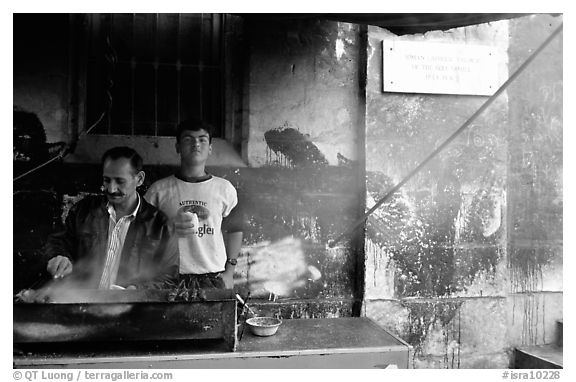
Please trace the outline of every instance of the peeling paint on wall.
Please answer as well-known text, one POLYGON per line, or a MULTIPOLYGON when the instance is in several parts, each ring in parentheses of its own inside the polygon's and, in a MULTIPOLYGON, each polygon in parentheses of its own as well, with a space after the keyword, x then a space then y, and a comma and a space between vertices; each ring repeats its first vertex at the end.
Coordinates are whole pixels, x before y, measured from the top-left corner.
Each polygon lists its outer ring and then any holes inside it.
POLYGON ((479 239, 492 238, 492 243, 495 243, 496 235, 499 230, 503 227, 506 196, 504 190, 495 190, 490 192, 482 188, 474 195, 470 197, 464 196, 462 205, 456 220, 455 242, 474 242, 479 239))
POLYGON ((344 47, 344 43, 341 39, 337 39, 335 45, 335 51, 337 59, 340 60, 345 52, 344 47))

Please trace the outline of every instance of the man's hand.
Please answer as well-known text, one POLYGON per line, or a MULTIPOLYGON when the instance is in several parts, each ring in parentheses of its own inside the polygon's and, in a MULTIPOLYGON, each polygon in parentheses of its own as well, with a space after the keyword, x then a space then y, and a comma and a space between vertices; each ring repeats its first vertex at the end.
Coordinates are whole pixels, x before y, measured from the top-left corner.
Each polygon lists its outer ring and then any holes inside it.
POLYGON ((59 255, 49 260, 47 266, 47 271, 55 278, 61 278, 68 275, 68 274, 72 273, 73 266, 69 258, 59 255))
POLYGON ((197 229, 198 221, 196 214, 189 212, 185 212, 179 211, 174 223, 176 232, 179 236, 184 237, 195 234, 197 229))
POLYGON ((220 274, 220 276, 223 280, 227 289, 233 289, 234 285, 233 277, 234 273, 234 268, 232 267, 228 267, 225 271, 220 274))

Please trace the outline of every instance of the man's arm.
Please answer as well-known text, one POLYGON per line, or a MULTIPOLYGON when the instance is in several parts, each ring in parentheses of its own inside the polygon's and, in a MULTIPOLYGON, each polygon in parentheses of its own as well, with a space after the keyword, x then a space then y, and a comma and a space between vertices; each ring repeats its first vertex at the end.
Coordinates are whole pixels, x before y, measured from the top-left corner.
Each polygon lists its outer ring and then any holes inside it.
MULTIPOLYGON (((222 220, 222 229, 227 259, 229 260, 238 258, 241 249, 245 222, 244 212, 240 205, 236 204, 229 214, 222 220)), ((224 281, 227 288, 232 289, 233 287, 233 278, 235 266, 226 260, 225 269, 221 276, 224 281)), ((237 199, 235 195, 233 199, 237 199)))
MULTIPOLYGON (((226 255, 228 260, 233 259, 237 259, 241 250, 243 235, 243 231, 238 231, 236 232, 223 232, 225 248, 226 248, 226 255)), ((227 261, 225 265, 225 270, 221 276, 224 281, 227 288, 232 290, 233 286, 233 278, 235 267, 236 266, 227 261)))
POLYGON ((77 245, 76 222, 76 217, 78 206, 74 205, 70 210, 66 219, 63 231, 50 235, 44 248, 46 256, 49 259, 46 268, 49 274, 55 278, 60 278, 72 273, 73 267, 72 263, 75 258, 75 249, 77 245))

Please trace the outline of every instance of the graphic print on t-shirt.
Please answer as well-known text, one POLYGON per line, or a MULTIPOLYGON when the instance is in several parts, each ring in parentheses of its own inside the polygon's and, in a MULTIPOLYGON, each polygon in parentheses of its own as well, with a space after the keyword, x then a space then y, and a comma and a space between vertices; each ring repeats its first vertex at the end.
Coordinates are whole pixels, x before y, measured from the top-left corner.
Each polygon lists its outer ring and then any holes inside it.
POLYGON ((206 207, 206 203, 201 201, 190 200, 180 201, 180 207, 177 212, 189 212, 194 213, 198 216, 199 224, 197 228, 197 234, 200 238, 206 235, 214 235, 214 227, 210 227, 207 223, 210 215, 210 211, 206 207))

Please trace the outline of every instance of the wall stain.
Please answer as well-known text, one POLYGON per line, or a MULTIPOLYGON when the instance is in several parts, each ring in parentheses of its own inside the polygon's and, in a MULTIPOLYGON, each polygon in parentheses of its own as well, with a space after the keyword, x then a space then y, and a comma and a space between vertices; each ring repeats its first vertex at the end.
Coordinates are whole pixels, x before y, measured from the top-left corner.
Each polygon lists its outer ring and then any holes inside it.
MULTIPOLYGON (((556 330, 553 326, 552 332, 546 330, 549 326, 551 322, 562 317, 562 311, 559 316, 552 314, 547 318, 547 311, 546 303, 549 297, 545 294, 535 293, 523 293, 514 295, 512 299, 513 304, 511 318, 511 326, 515 329, 513 335, 517 340, 519 345, 532 345, 550 343, 551 341, 550 334, 555 335, 556 330)), ((554 306, 549 311, 554 311, 554 306)))
MULTIPOLYGON (((439 172, 433 185, 411 190, 401 190, 391 197, 389 201, 376 210, 367 222, 367 237, 383 250, 375 252, 380 257, 384 254, 392 260, 388 266, 395 267, 394 293, 400 297, 431 297, 450 296, 466 290, 480 274, 494 274, 504 252, 499 249, 504 223, 505 194, 501 190, 494 167, 490 167, 475 180, 481 185, 471 194, 463 192, 471 186, 462 182, 459 170, 463 164, 447 159, 438 166, 439 172)), ((368 172, 367 177, 367 207, 373 205, 394 185, 389 177, 379 172, 368 172)), ((382 259, 374 257, 374 273, 382 259)), ((376 283, 376 272, 373 277, 376 283)))
MULTIPOLYGON (((445 174, 439 180, 434 190, 427 196, 429 208, 418 209, 411 205, 397 193, 368 220, 367 231, 370 239, 388 249, 397 269, 395 284, 396 293, 402 297, 446 296, 455 291, 453 282, 455 265, 453 243, 455 227, 454 223, 461 204, 459 183, 455 177, 445 174)), ((370 173, 367 182, 368 194, 376 200, 380 199, 391 183, 385 175, 370 173)))
POLYGON ((283 167, 324 167, 328 165, 328 161, 316 146, 312 143, 308 137, 292 127, 287 127, 285 126, 266 131, 264 137, 270 151, 267 154, 267 161, 268 165, 275 165, 283 167), (272 159, 272 153, 276 155, 276 159, 272 159))
POLYGON ((408 343, 414 347, 412 358, 413 364, 418 356, 422 356, 430 353, 430 349, 426 349, 428 340, 433 332, 440 331, 442 336, 442 345, 440 350, 443 354, 443 362, 445 368, 460 368, 460 344, 461 332, 460 311, 463 301, 435 302, 436 301, 418 302, 409 302, 405 300, 400 303, 409 311, 407 327, 404 338, 408 343))

